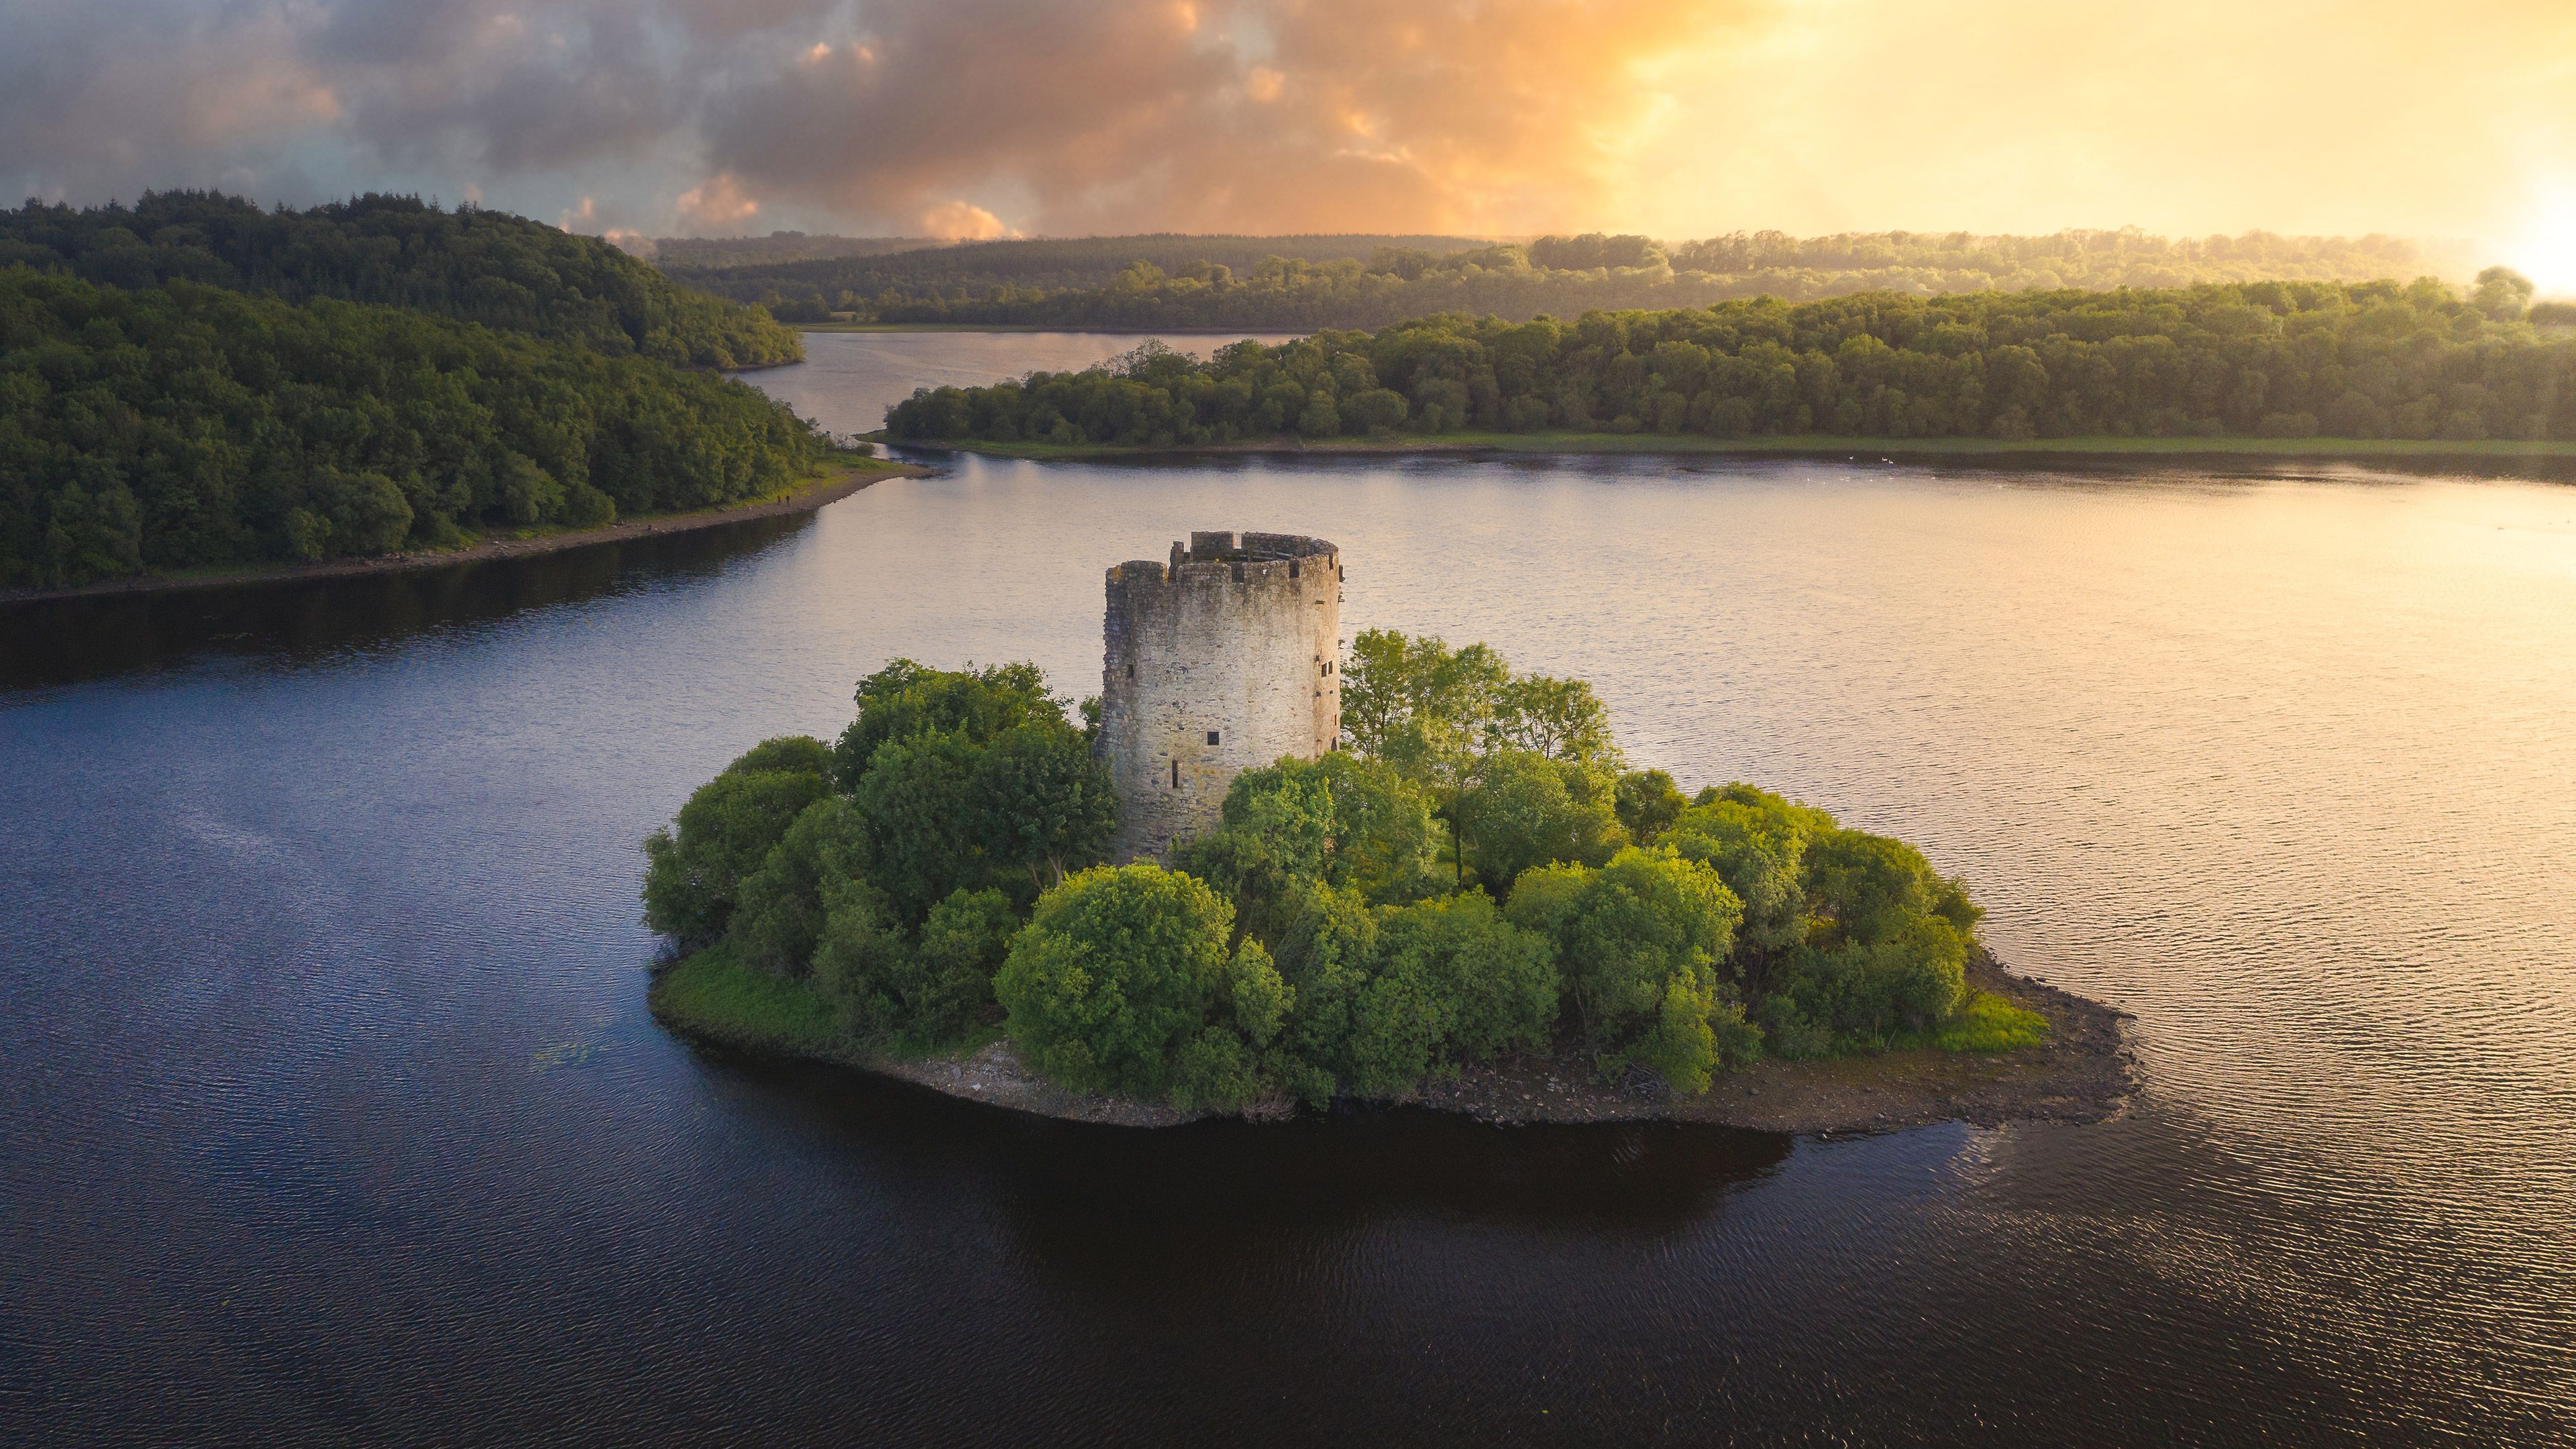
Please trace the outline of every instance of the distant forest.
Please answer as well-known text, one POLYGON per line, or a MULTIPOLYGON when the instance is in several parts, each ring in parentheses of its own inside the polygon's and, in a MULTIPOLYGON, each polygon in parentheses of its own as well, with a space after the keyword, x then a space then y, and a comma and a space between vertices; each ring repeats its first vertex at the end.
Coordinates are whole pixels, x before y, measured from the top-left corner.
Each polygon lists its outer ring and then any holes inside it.
POLYGON ((1666 248, 1642 236, 1544 237, 1522 246, 1446 238, 1239 238, 1149 237, 995 243, 774 266, 674 271, 693 285, 766 307, 783 320, 1050 326, 1067 328, 1303 330, 1379 327, 1454 311, 1518 321, 1594 311, 1681 308, 1770 295, 1793 303, 1874 290, 1925 296, 1956 292, 2180 287, 2224 282, 2398 280, 2460 269, 2404 240, 2248 236, 2172 240, 2126 231, 2073 231, 2038 237, 1887 233, 1795 238, 1774 232, 1728 235, 1666 248))
POLYGON ((776 364, 802 358, 801 340, 765 314, 675 284, 655 268, 604 242, 511 214, 469 207, 446 211, 413 197, 371 195, 303 211, 268 211, 247 200, 207 192, 146 194, 136 205, 81 208, 35 203, 0 213, 0 268, 18 264, 132 290, 180 280, 299 302, 324 298, 404 307, 618 355, 634 354, 680 365, 722 369, 776 364))
POLYGON ((759 237, 705 238, 662 238, 619 243, 669 272, 755 266, 773 267, 789 263, 852 257, 864 257, 943 247, 943 243, 921 237, 853 237, 782 230, 759 237))
POLYGON ((899 441, 976 440, 1174 446, 1270 437, 1551 430, 1894 438, 2225 435, 2576 440, 2576 340, 2530 323, 2530 283, 2496 267, 2466 295, 2441 283, 2271 281, 2127 291, 1967 292, 1929 298, 1880 291, 1797 305, 1770 297, 1697 309, 1591 313, 1575 323, 1441 314, 1367 332, 1330 330, 1278 347, 1246 341, 1220 349, 1208 363, 1152 345, 1082 374, 1042 374, 986 388, 922 390, 890 411, 886 431, 899 441))

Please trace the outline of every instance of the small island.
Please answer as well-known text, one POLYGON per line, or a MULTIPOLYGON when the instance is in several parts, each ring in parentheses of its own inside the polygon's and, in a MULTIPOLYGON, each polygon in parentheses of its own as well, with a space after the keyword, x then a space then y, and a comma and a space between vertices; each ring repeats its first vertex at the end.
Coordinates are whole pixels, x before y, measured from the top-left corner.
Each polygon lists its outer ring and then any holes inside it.
POLYGON ((1800 1131, 2112 1114, 2135 1084, 2115 1012, 2003 972, 1983 947, 1969 889, 1901 841, 1843 827, 1826 812, 1743 783, 1684 793, 1665 770, 1631 766, 1588 684, 1515 671, 1492 649, 1376 629, 1338 641, 1346 566, 1332 543, 1288 534, 1196 533, 1169 556, 1109 570, 1102 694, 1074 710, 1026 663, 942 671, 899 659, 859 682, 856 719, 834 744, 794 736, 763 742, 698 791, 647 845, 646 922, 677 948, 655 973, 651 1006, 671 1029, 713 1044, 852 1064, 976 1100, 1081 1120, 1160 1126, 1212 1115, 1279 1117, 1345 1100, 1425 1104, 1500 1122, 1668 1117, 1800 1131))

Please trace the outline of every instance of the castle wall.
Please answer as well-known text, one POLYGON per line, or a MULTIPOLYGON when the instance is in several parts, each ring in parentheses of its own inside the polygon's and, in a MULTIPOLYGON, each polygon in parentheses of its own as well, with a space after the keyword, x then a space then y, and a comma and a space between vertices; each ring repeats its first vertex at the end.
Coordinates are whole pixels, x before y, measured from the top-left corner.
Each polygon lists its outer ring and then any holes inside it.
POLYGON ((1100 750, 1116 784, 1121 811, 1113 859, 1166 858, 1172 846, 1214 828, 1226 789, 1240 770, 1271 764, 1285 754, 1313 760, 1332 747, 1339 733, 1339 609, 1343 573, 1336 547, 1328 541, 1289 535, 1193 532, 1187 546, 1175 543, 1169 562, 1133 561, 1108 570, 1100 750))

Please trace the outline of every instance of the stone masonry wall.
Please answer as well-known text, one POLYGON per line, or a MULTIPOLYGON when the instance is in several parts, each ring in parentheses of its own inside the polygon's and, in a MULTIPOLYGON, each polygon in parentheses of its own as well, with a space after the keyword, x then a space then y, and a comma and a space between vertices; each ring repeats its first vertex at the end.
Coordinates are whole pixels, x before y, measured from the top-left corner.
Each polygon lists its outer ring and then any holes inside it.
POLYGON ((1237 773, 1290 755, 1313 760, 1332 748, 1339 731, 1339 610, 1343 572, 1336 546, 1325 540, 1278 534, 1193 532, 1187 545, 1174 543, 1169 563, 1130 561, 1107 571, 1100 751, 1116 783, 1121 812, 1113 859, 1166 858, 1173 845, 1213 828, 1227 788, 1237 773))

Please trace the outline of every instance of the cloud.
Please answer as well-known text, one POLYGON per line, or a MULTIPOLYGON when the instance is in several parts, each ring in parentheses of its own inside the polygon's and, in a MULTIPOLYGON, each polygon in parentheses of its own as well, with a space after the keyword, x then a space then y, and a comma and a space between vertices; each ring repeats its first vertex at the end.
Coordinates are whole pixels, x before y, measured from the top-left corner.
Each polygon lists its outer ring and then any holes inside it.
POLYGON ((1016 234, 993 213, 985 208, 961 201, 950 201, 931 207, 921 215, 918 225, 921 235, 942 240, 988 240, 1016 234))
POLYGON ((1666 0, 1275 0, 1030 5, 1019 0, 951 0, 879 8, 865 53, 728 89, 709 110, 708 142, 719 165, 846 210, 923 203, 968 181, 1007 185, 1031 197, 1024 221, 1037 230, 1528 230, 1592 221, 1615 184, 1621 153, 1658 115, 1658 96, 1638 82, 1641 68, 1676 49, 1715 44, 1752 12, 1745 4, 1666 0))
POLYGON ((748 193, 731 173, 721 173, 683 193, 676 199, 676 209, 682 224, 707 232, 725 234, 739 232, 743 224, 760 211, 760 202, 748 193))
POLYGON ((2542 227, 2545 196, 2576 184, 2576 13, 2564 0, 2463 0, 2430 25, 2416 0, 2188 0, 2069 6, 2058 0, 324 0, 0 0, 0 188, 81 202, 191 184, 304 203, 371 188, 488 195, 491 204, 593 228, 736 230, 752 222, 843 230, 988 232, 1642 229, 1672 238, 1746 227, 2050 230, 2075 225, 2513 236, 2542 227))

